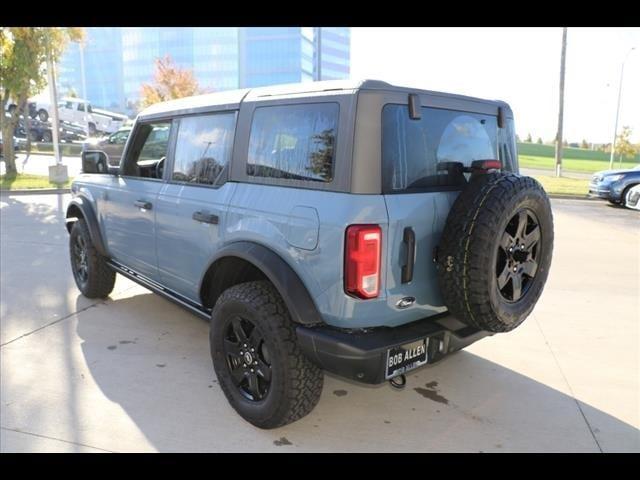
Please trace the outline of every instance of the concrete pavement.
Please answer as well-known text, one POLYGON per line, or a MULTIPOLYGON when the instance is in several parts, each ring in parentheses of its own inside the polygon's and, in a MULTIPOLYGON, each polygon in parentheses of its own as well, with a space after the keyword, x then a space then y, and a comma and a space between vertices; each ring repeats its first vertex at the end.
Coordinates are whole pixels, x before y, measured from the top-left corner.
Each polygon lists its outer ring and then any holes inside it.
POLYGON ((531 317, 515 331, 486 338, 440 363, 410 374, 406 390, 358 385, 327 374, 320 403, 310 415, 291 425, 271 431, 260 430, 243 421, 228 404, 217 383, 209 355, 207 323, 120 276, 110 300, 94 302, 79 295, 70 272, 63 212, 67 195, 1 196, 0 201, 0 451, 329 451, 462 451, 466 452, 539 451, 559 452, 640 451, 640 341, 639 312, 640 214, 609 206, 605 202, 553 201, 556 235, 553 265, 545 292, 531 317))

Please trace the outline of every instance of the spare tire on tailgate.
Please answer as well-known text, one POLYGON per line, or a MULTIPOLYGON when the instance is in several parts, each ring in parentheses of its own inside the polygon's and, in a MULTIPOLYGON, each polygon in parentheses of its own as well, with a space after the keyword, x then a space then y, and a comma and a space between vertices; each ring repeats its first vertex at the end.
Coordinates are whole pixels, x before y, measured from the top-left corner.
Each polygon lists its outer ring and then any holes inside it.
POLYGON ((553 221, 549 199, 541 185, 534 178, 496 172, 474 176, 457 198, 449 213, 437 252, 438 281, 445 304, 452 314, 468 325, 490 332, 505 332, 516 328, 530 314, 543 290, 551 263, 553 243, 553 221))

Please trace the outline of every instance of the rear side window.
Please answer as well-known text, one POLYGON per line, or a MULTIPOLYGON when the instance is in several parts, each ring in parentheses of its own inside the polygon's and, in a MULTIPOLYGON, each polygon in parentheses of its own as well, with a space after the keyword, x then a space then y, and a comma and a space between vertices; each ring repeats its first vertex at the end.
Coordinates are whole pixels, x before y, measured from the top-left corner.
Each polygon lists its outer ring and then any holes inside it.
POLYGON ((220 185, 226 178, 224 173, 231 156, 236 116, 233 112, 182 118, 179 125, 174 158, 174 166, 172 176, 172 181, 206 185, 220 185))
POLYGON ((247 168, 248 176, 323 182, 331 182, 333 178, 336 137, 338 130, 339 103, 308 104, 273 106, 255 108, 250 135, 247 168))
POLYGON ((467 183, 468 175, 461 172, 460 166, 470 166, 474 160, 498 159, 497 144, 497 117, 474 113, 425 107, 421 108, 421 119, 415 121, 409 117, 408 106, 388 104, 384 107, 382 116, 383 132, 382 144, 383 156, 383 192, 388 193, 416 192, 437 188, 458 188, 467 183))

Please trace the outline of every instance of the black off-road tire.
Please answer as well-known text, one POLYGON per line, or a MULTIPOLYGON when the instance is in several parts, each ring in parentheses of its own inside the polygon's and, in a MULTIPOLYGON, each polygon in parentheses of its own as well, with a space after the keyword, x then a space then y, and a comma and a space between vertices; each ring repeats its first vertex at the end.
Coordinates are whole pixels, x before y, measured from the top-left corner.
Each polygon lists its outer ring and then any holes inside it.
POLYGON ((75 282, 78 288, 86 298, 107 298, 112 291, 114 287, 116 276, 115 271, 106 264, 107 259, 99 254, 92 242, 88 228, 84 219, 78 219, 73 225, 70 235, 70 250, 71 266, 75 282), (86 251, 86 258, 87 274, 84 280, 79 273, 79 267, 74 250, 79 236, 84 243, 84 247, 86 251))
POLYGON ((40 109, 37 113, 37 118, 41 121, 43 122, 47 122, 49 117, 49 116, 48 112, 44 109, 40 109))
POLYGON ((553 219, 549 200, 542 186, 534 178, 502 173, 493 173, 474 177, 457 198, 449 214, 438 249, 437 260, 438 280, 445 304, 451 313, 470 326, 490 332, 507 332, 519 326, 532 311, 541 294, 547 278, 551 262, 553 245, 553 219), (501 260, 499 256, 500 242, 511 221, 522 211, 531 212, 537 217, 540 235, 537 252, 537 269, 532 278, 527 277, 527 288, 522 290, 522 296, 513 302, 505 298, 498 287, 497 266, 501 260))
POLYGON ((223 292, 212 311, 210 333, 210 342, 213 365, 221 387, 232 407, 246 420, 259 428, 268 429, 279 427, 295 421, 309 414, 318 402, 323 388, 323 371, 303 355, 297 343, 295 326, 281 297, 273 285, 267 281, 252 281, 231 287, 223 292), (233 381, 227 355, 224 350, 223 344, 229 323, 237 316, 252 322, 259 331, 270 354, 271 370, 271 382, 267 392, 262 400, 247 399, 233 381))

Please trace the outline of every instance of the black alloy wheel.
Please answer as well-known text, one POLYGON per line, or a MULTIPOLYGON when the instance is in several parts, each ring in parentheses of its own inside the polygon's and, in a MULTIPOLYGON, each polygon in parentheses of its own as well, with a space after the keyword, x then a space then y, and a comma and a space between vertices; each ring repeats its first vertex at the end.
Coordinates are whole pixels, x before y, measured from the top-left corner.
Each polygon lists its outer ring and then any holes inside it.
POLYGON ((271 362, 269 352, 262 335, 254 323, 247 319, 235 316, 228 320, 226 327, 223 347, 228 369, 236 387, 245 398, 254 402, 261 401, 268 393, 271 382, 271 362))
POLYGON ((72 252, 73 272, 79 284, 86 285, 88 278, 88 266, 87 247, 85 239, 83 235, 77 235, 73 244, 72 252))
POLYGON ((538 220, 534 212, 526 208, 517 212, 509 221, 501 237, 496 264, 496 279, 500 294, 506 302, 517 302, 526 294, 538 269, 538 259, 540 255, 540 228, 538 220))

